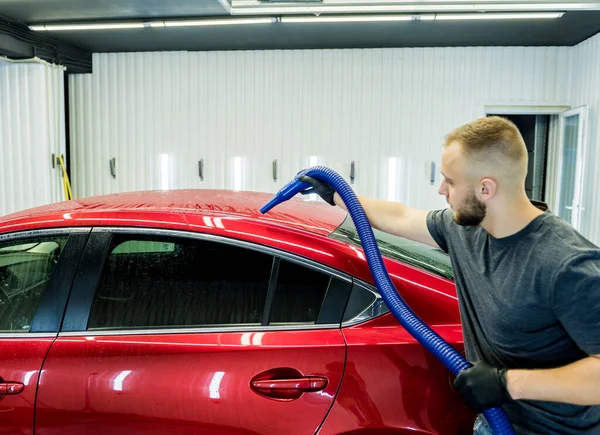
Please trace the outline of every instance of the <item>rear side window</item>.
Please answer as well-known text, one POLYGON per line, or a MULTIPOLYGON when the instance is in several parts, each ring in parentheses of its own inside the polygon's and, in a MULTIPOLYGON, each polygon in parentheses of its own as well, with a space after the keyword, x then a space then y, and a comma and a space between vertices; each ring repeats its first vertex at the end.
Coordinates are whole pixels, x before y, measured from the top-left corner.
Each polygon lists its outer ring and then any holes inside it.
POLYGON ((24 240, 0 243, 0 332, 29 332, 32 321, 41 301, 42 296, 54 272, 55 267, 66 243, 68 236, 57 236, 24 240))
POLYGON ((332 278, 327 274, 281 259, 277 281, 276 290, 273 303, 273 309, 270 320, 270 324, 315 324, 321 310, 321 306, 332 278))
POLYGON ((113 237, 92 304, 87 326, 87 330, 115 329, 266 326, 271 325, 306 325, 340 323, 350 290, 350 283, 328 274, 269 254, 230 244, 187 238, 118 234, 113 237), (328 294, 332 297, 324 304, 328 294))

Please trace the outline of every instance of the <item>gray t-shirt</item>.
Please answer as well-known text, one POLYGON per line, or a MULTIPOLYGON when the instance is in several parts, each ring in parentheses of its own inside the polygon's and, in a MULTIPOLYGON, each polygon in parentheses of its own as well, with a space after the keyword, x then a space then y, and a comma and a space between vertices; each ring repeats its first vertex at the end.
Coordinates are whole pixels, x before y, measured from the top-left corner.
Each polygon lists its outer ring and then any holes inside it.
MULTIPOLYGON (((563 220, 547 212, 539 216, 518 233, 501 239, 494 238, 480 226, 462 227, 454 222, 452 209, 431 211, 426 219, 429 232, 442 250, 449 253, 454 271, 463 329, 467 358, 471 361, 483 360, 497 367, 516 368, 550 368, 562 366, 591 355, 600 355, 600 250, 563 220)), ((508 402, 504 407, 518 434, 600 434, 600 406, 583 406, 552 402, 523 400, 508 402)))

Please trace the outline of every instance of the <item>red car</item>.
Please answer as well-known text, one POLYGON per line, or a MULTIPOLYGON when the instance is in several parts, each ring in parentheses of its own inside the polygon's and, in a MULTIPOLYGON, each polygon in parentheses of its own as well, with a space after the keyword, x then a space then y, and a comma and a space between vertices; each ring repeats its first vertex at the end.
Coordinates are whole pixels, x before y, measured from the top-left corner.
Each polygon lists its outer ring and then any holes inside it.
MULTIPOLYGON (((268 194, 206 190, 140 192, 81 199, 21 212, 0 218, 0 433, 48 435, 113 434, 293 435, 320 434, 470 434, 474 417, 451 387, 451 374, 404 330, 388 310, 375 288, 351 218, 342 210, 323 203, 294 198, 262 216, 258 210, 273 196, 268 194)), ((418 315, 458 349, 463 349, 457 301, 448 257, 438 250, 375 231, 385 262, 397 289, 418 315)))

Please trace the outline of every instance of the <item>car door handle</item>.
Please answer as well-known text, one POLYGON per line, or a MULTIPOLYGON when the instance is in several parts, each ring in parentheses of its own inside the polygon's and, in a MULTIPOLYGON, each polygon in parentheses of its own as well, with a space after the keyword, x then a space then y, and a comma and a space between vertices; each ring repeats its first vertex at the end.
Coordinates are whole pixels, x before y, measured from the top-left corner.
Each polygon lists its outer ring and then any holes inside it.
POLYGON ((304 378, 290 379, 257 380, 252 382, 252 387, 263 392, 282 390, 292 390, 306 392, 314 392, 322 390, 327 386, 327 379, 320 377, 302 377, 304 378))
POLYGON ((20 394, 24 389, 24 385, 20 383, 8 382, 3 382, 1 383, 0 384, 0 395, 13 395, 20 394))

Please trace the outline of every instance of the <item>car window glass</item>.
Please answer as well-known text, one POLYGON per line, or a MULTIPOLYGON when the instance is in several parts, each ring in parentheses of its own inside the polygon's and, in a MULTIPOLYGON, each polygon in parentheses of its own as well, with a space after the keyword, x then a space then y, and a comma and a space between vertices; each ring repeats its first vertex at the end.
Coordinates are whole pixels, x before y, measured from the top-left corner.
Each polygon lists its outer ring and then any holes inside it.
POLYGON ((378 289, 370 286, 368 289, 366 285, 359 283, 354 283, 343 317, 342 321, 355 323, 370 319, 381 315, 390 311, 383 299, 379 295, 378 289))
POLYGON ((0 243, 0 332, 29 332, 31 323, 40 303, 42 295, 46 289, 54 271, 56 265, 66 243, 68 236, 59 236, 57 237, 47 237, 0 243))
POLYGON ((169 237, 151 237, 116 235, 113 239, 94 298, 88 322, 88 329, 141 328, 204 327, 229 325, 244 326, 261 325, 273 260, 270 255, 232 245, 209 241, 169 237))
MULTIPOLYGON (((396 260, 435 274, 448 279, 453 279, 453 272, 449 256, 440 249, 421 243, 373 229, 373 232, 382 255, 389 258, 396 260)), ((359 237, 350 215, 348 215, 342 224, 328 236, 331 238, 362 248, 362 243, 359 237)))
POLYGON ((330 282, 333 278, 322 272, 285 260, 281 260, 279 268, 277 283, 270 320, 270 324, 294 323, 301 324, 314 324, 317 319, 330 282))

